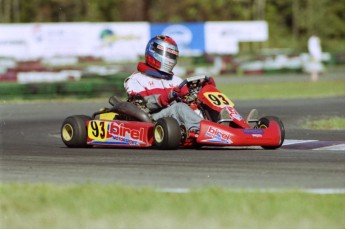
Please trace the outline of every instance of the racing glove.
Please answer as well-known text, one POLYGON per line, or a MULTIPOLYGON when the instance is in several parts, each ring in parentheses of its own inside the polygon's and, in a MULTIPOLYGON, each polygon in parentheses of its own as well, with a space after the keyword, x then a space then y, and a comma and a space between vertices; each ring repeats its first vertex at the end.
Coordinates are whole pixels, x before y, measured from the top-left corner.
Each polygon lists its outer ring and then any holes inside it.
POLYGON ((171 89, 169 93, 168 97, 170 101, 174 100, 182 96, 181 91, 181 89, 179 87, 175 87, 171 89))
POLYGON ((171 102, 175 100, 179 101, 181 97, 182 97, 188 93, 188 89, 185 85, 181 90, 179 87, 175 87, 171 89, 170 89, 169 93, 165 94, 161 94, 159 97, 159 103, 164 107, 168 106, 171 102))
POLYGON ((161 94, 158 99, 159 103, 162 107, 166 107, 167 106, 174 100, 175 100, 181 96, 181 89, 180 89, 177 87, 170 89, 169 93, 165 94, 166 93, 161 94))

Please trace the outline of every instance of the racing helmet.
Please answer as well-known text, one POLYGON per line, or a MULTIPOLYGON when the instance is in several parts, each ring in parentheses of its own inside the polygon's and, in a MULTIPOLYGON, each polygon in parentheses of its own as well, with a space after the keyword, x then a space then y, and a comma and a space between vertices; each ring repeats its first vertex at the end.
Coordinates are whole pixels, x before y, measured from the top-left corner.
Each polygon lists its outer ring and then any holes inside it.
POLYGON ((146 64, 155 69, 168 74, 173 74, 172 71, 177 62, 177 58, 179 54, 178 48, 176 42, 170 37, 165 35, 155 36, 155 37, 151 38, 146 47, 145 56, 145 60, 146 64))

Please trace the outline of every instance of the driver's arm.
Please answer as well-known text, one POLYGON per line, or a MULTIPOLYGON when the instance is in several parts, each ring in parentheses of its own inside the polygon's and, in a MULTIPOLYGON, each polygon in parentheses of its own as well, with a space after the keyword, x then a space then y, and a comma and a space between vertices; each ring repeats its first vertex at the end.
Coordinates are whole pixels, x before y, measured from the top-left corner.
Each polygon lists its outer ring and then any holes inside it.
POLYGON ((162 108, 168 105, 169 104, 162 104, 161 100, 161 96, 163 95, 157 94, 152 94, 154 95, 144 96, 145 103, 146 101, 146 107, 151 111, 149 112, 153 112, 162 108))
POLYGON ((181 89, 180 89, 177 87, 172 88, 168 93, 155 94, 147 96, 144 96, 144 99, 146 103, 147 108, 151 110, 149 111, 153 111, 169 106, 169 104, 177 98, 181 97, 187 94, 188 92, 188 88, 189 87, 185 86, 181 89))

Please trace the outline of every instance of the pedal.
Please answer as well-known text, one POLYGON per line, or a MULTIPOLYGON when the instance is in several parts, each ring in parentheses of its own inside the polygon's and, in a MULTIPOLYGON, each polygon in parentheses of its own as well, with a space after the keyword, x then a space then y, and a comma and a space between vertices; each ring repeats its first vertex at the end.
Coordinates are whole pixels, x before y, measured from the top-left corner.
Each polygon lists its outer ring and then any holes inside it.
POLYGON ((200 128, 198 127, 193 126, 189 128, 188 131, 187 137, 192 137, 197 138, 199 135, 200 128))

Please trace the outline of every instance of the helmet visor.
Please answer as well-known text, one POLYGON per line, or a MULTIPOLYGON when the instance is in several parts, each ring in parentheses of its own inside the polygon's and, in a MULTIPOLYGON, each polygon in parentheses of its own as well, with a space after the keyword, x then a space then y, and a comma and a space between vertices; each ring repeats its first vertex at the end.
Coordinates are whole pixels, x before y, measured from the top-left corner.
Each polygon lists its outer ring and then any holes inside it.
POLYGON ((178 56, 179 52, 173 49, 168 48, 156 43, 153 43, 152 48, 153 46, 153 51, 164 57, 166 57, 173 60, 176 60, 178 56))

